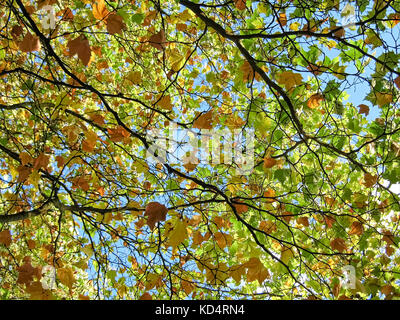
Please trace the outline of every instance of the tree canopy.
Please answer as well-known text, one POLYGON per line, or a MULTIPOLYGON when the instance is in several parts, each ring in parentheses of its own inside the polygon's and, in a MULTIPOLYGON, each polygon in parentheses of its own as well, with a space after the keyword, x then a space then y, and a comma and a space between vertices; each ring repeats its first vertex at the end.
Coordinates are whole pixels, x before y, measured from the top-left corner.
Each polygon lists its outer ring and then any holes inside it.
POLYGON ((399 214, 400 152, 400 67, 400 1, 388 0, 311 0, 128 0, 2 0, 0 4, 0 169, 0 298, 7 299, 392 299, 400 296, 399 214), (224 144, 251 154, 251 160, 233 156, 229 162, 220 160, 232 150, 221 148, 224 144), (351 287, 342 281, 347 267, 354 271, 351 287), (214 150, 203 138, 218 132, 222 134, 213 139, 214 150), (209 157, 199 157, 200 146, 209 157), (176 152, 162 153, 173 145, 176 152))

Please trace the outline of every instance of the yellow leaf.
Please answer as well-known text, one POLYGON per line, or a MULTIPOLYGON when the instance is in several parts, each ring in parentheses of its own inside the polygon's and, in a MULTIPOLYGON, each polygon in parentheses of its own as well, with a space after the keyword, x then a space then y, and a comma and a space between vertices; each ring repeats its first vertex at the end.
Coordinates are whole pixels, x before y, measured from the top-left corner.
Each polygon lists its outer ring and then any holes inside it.
POLYGON ((38 170, 32 170, 34 171, 30 174, 29 178, 29 182, 33 185, 34 185, 36 189, 38 188, 38 184, 40 179, 40 174, 38 170))
POLYGON ((93 4, 93 14, 95 18, 99 20, 103 20, 109 13, 109 12, 105 6, 105 4, 104 0, 97 0, 96 3, 93 4))
POLYGON ((384 93, 376 92, 376 103, 377 103, 379 107, 381 107, 392 102, 393 100, 393 95, 388 93, 384 93))
POLYGON ((175 224, 172 230, 169 234, 168 245, 168 246, 172 246, 174 248, 178 247, 188 236, 187 230, 186 227, 186 222, 182 221, 183 220, 178 219, 175 224))
POLYGON ((293 250, 287 247, 283 247, 281 253, 280 259, 283 263, 287 264, 289 261, 294 255, 293 250))
POLYGON ((58 278, 62 284, 66 285, 69 289, 72 289, 73 284, 75 281, 74 277, 73 272, 70 268, 62 268, 57 270, 57 274, 58 278))
POLYGON ((249 259, 249 261, 244 265, 248 268, 247 275, 247 282, 251 282, 255 280, 259 280, 258 281, 260 285, 264 282, 264 280, 270 277, 269 271, 265 268, 261 261, 257 257, 253 257, 249 259))
POLYGON ((291 71, 285 71, 277 75, 277 79, 278 83, 284 85, 286 89, 286 90, 290 90, 297 86, 301 84, 303 79, 301 74, 298 74, 291 71))
POLYGON ((130 71, 127 76, 127 79, 133 83, 133 84, 137 85, 141 84, 142 80, 142 75, 140 71, 130 71))

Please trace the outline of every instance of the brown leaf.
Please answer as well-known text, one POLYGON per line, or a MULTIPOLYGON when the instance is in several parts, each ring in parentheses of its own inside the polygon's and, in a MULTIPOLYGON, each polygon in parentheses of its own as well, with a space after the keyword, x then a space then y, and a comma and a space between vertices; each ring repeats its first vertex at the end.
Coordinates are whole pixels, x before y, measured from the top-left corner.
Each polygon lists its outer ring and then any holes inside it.
POLYGON ((107 31, 112 35, 116 33, 121 34, 122 34, 122 30, 126 28, 126 26, 123 21, 122 17, 115 13, 111 13, 107 18, 106 23, 107 27, 107 31))
POLYGON ((34 276, 38 277, 39 273, 39 272, 38 268, 36 268, 32 267, 31 262, 29 257, 25 257, 24 265, 17 267, 17 271, 19 272, 18 276, 17 283, 22 284, 30 284, 33 280, 33 276, 34 276))
POLYGON ((17 182, 23 182, 28 178, 32 171, 32 168, 26 166, 20 165, 17 169, 19 175, 18 176, 17 182))
POLYGON ((165 221, 168 210, 164 205, 157 202, 151 202, 149 203, 148 203, 145 209, 145 216, 148 216, 147 222, 148 226, 152 229, 154 229, 156 222, 163 221, 165 221))
POLYGON ((149 41, 149 44, 160 51, 161 51, 165 48, 166 44, 166 39, 164 30, 160 30, 159 32, 151 36, 148 41, 149 41))
POLYGON ((330 242, 330 247, 331 245, 332 250, 336 250, 340 252, 344 252, 347 248, 347 247, 344 240, 340 238, 336 238, 330 242))
POLYGON ((287 18, 286 13, 280 13, 279 16, 278 20, 282 26, 285 26, 287 23, 287 18))
POLYGON ((376 175, 372 175, 369 173, 365 173, 364 176, 364 182, 363 184, 368 188, 370 188, 376 184, 378 180, 378 176, 376 175))
POLYGON ((242 10, 246 9, 246 0, 234 0, 235 6, 238 10, 242 10))
POLYGON ((309 222, 308 217, 301 217, 297 219, 297 223, 302 225, 306 227, 310 226, 309 225, 309 222))
POLYGON ((269 158, 264 158, 264 162, 263 167, 266 168, 270 168, 274 167, 277 163, 277 160, 273 158, 267 157, 269 158))
POLYGON ((357 107, 359 107, 359 114, 365 114, 365 116, 368 116, 370 110, 368 106, 364 104, 361 104, 357 107))
POLYGON ((12 27, 11 34, 13 38, 17 38, 18 36, 22 34, 23 30, 23 28, 19 25, 15 25, 12 27))
POLYGON ((236 203, 233 205, 235 208, 238 214, 240 214, 244 213, 248 211, 248 206, 246 204, 242 204, 241 201, 237 201, 235 202, 239 202, 241 203, 236 203))
POLYGON ((11 243, 11 234, 9 230, 4 230, 0 232, 0 244, 2 244, 8 247, 11 243))
POLYGON ((38 170, 42 168, 46 169, 49 163, 49 156, 45 155, 43 152, 39 154, 39 155, 35 160, 33 164, 33 169, 38 170))
POLYGON ((331 228, 336 221, 337 220, 333 217, 330 216, 326 216, 328 215, 324 216, 324 220, 326 224, 329 227, 327 228, 331 228))
POLYGON ((28 32, 23 39, 22 42, 19 43, 19 48, 21 51, 26 52, 39 51, 41 47, 40 43, 39 38, 34 36, 30 33, 28 32))
POLYGON ((351 226, 350 228, 349 235, 362 235, 364 231, 363 225, 362 223, 358 221, 354 221, 351 226))
POLYGON ((400 76, 398 76, 394 81, 394 82, 399 89, 400 89, 400 76))
POLYGON ((138 299, 141 300, 152 300, 152 296, 147 292, 146 292, 138 299))
POLYGON ((91 50, 90 45, 88 40, 84 35, 80 35, 80 36, 74 39, 75 40, 70 40, 67 45, 71 56, 77 54, 79 58, 86 67, 89 64, 91 56, 91 50))
POLYGON ((212 110, 209 111, 201 115, 195 120, 193 124, 193 128, 204 129, 212 129, 213 125, 213 115, 212 110))

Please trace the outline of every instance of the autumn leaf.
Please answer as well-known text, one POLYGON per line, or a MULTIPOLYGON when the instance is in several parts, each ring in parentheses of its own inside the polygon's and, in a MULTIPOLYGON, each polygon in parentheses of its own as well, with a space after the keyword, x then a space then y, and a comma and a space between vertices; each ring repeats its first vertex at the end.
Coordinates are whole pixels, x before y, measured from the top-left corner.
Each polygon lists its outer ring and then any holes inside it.
POLYGON ((112 14, 109 14, 106 20, 107 30, 111 35, 118 33, 118 34, 122 34, 122 30, 126 29, 126 26, 124 22, 122 17, 115 13, 110 13, 112 14))
POLYGON ((297 223, 303 225, 304 227, 308 227, 309 226, 309 222, 308 217, 300 217, 297 219, 297 223))
POLYGON ((276 159, 269 157, 268 157, 264 158, 264 160, 263 167, 266 168, 271 168, 275 166, 278 162, 276 159))
POLYGON ((28 32, 23 39, 22 42, 19 43, 19 47, 22 52, 27 52, 39 51, 41 47, 40 43, 39 38, 34 36, 30 33, 28 32))
POLYGON ((17 182, 24 182, 29 176, 32 172, 32 168, 31 167, 23 166, 25 165, 20 165, 17 169, 18 173, 18 177, 17 182))
POLYGON ((336 238, 332 240, 331 239, 330 245, 332 249, 333 250, 341 252, 341 253, 348 249, 347 248, 347 247, 344 240, 341 238, 336 238))
POLYGON ((288 90, 289 91, 302 83, 302 75, 291 71, 283 71, 276 76, 278 83, 284 85, 287 91, 288 90))
POLYGON ((159 100, 156 105, 160 107, 165 110, 171 111, 173 107, 171 100, 171 96, 169 95, 165 95, 159 99, 159 100))
POLYGON ((394 81, 394 82, 398 89, 400 89, 400 76, 398 76, 394 81))
POLYGON ((177 219, 174 225, 172 230, 168 235, 168 246, 172 246, 174 248, 178 247, 188 236, 186 222, 182 221, 181 219, 177 219))
POLYGON ((49 163, 49 156, 42 152, 39 155, 34 161, 33 165, 33 169, 38 170, 42 168, 46 169, 49 163))
POLYGON ((307 104, 307 106, 312 109, 314 109, 320 106, 321 102, 324 101, 324 96, 321 94, 318 93, 313 95, 308 99, 307 104))
POLYGON ((110 140, 114 142, 120 142, 129 137, 130 135, 130 133, 123 127, 119 125, 114 128, 108 128, 107 130, 110 136, 110 140))
POLYGON ((156 223, 160 221, 165 221, 168 210, 164 205, 157 202, 151 202, 149 203, 148 203, 145 209, 145 216, 148 216, 147 223, 150 228, 150 229, 154 229, 156 223))
POLYGON ((378 180, 378 176, 376 175, 372 175, 369 173, 365 173, 364 176, 364 180, 363 184, 368 188, 370 188, 376 184, 378 180))
POLYGON ((30 257, 25 257, 24 262, 24 264, 18 267, 17 266, 18 276, 17 283, 24 284, 30 284, 33 280, 34 276, 38 278, 39 276, 39 270, 31 265, 31 261, 30 257))
POLYGON ((276 224, 272 221, 266 220, 262 220, 264 221, 261 221, 258 228, 268 234, 275 232, 277 229, 277 228, 276 224))
POLYGON ((88 66, 91 59, 91 50, 90 45, 88 40, 84 35, 80 35, 80 36, 68 42, 67 46, 69 50, 69 54, 73 57, 76 53, 77 54, 79 59, 80 59, 85 66, 88 66))
POLYGON ((234 0, 235 6, 238 10, 242 10, 246 9, 246 0, 234 0))
POLYGON ((95 0, 95 3, 91 6, 93 6, 93 10, 92 10, 94 17, 98 20, 103 20, 109 13, 109 12, 106 7, 105 4, 104 0, 95 0))
POLYGON ((280 13, 279 16, 278 20, 281 25, 282 26, 286 26, 287 22, 287 18, 286 13, 280 13))
POLYGON ((258 281, 260 285, 264 282, 265 279, 270 278, 270 276, 269 272, 264 266, 260 260, 260 259, 256 257, 252 257, 244 265, 247 269, 247 279, 245 279, 249 282, 256 280, 258 281))
POLYGON ((152 300, 152 298, 151 294, 150 294, 147 292, 146 292, 138 299, 141 300, 152 300))
POLYGON ((392 102, 393 100, 393 95, 389 93, 385 93, 377 92, 375 94, 376 99, 376 103, 379 107, 383 107, 383 106, 392 102))
POLYGON ((233 206, 235 207, 236 211, 238 214, 242 214, 248 211, 248 206, 244 203, 243 203, 240 201, 235 201, 240 203, 234 203, 233 206))
POLYGON ((204 129, 212 129, 213 127, 213 114, 212 110, 209 111, 200 115, 193 123, 193 128, 204 129))
POLYGON ((354 221, 352 224, 348 233, 351 235, 362 235, 364 231, 363 225, 362 223, 358 221, 354 221))
POLYGON ((61 268, 57 270, 57 276, 61 283, 68 287, 71 290, 75 281, 75 280, 73 272, 70 268, 61 268))
POLYGON ((10 230, 4 230, 0 232, 0 244, 2 244, 8 247, 11 243, 12 239, 11 240, 11 235, 10 230))
POLYGON ((151 36, 150 35, 149 41, 148 39, 150 45, 160 51, 162 51, 166 46, 166 39, 164 30, 160 30, 159 32, 151 36))
POLYGON ((359 107, 359 114, 365 114, 365 116, 368 116, 370 110, 368 106, 364 104, 361 104, 357 107, 359 107))

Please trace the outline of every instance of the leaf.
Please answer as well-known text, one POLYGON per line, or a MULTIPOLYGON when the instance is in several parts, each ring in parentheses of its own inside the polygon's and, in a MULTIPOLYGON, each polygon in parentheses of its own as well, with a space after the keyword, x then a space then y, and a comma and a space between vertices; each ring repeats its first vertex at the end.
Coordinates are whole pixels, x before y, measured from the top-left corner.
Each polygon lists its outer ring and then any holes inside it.
POLYGON ((248 211, 248 206, 240 201, 235 201, 240 203, 234 203, 233 206, 235 207, 236 211, 239 215, 244 213, 248 211))
POLYGON ((166 46, 166 39, 164 30, 160 30, 159 32, 151 36, 148 41, 150 45, 160 51, 162 51, 166 46))
POLYGON ((376 184, 378 180, 378 176, 376 175, 372 175, 369 173, 365 173, 364 176, 364 180, 363 184, 368 188, 370 188, 376 184))
POLYGON ((160 221, 165 221, 168 210, 164 205, 157 202, 151 202, 149 203, 148 203, 145 209, 145 216, 148 216, 147 223, 150 228, 150 229, 154 229, 156 223, 160 221))
POLYGON ((287 18, 286 13, 280 13, 279 16, 278 20, 281 25, 282 26, 286 26, 287 22, 287 18))
POLYGON ((291 90, 302 83, 302 75, 291 71, 283 71, 276 76, 276 78, 279 84, 281 84, 285 86, 286 90, 290 91, 291 90))
POLYGON ((277 227, 275 223, 272 221, 266 220, 262 220, 264 221, 261 221, 258 228, 268 234, 270 234, 276 231, 277 231, 277 227))
POLYGON ((359 114, 365 114, 365 116, 368 116, 370 110, 368 106, 364 104, 361 104, 357 107, 359 107, 359 114))
POLYGON ((376 99, 376 103, 379 107, 383 107, 383 106, 392 102, 393 100, 393 95, 389 93, 385 93, 377 92, 375 94, 376 99))
POLYGON ((400 89, 400 76, 398 76, 394 81, 394 82, 398 89, 400 89))
POLYGON ((106 20, 107 30, 111 35, 118 33, 118 34, 122 34, 122 30, 126 29, 126 26, 124 22, 123 23, 123 18, 114 12, 109 15, 108 16, 106 20))
POLYGON ((324 101, 324 96, 321 94, 318 93, 313 95, 308 99, 307 104, 307 106, 312 109, 314 109, 320 106, 321 102, 324 101))
POLYGON ((41 46, 40 43, 39 38, 34 36, 30 33, 28 32, 23 39, 22 42, 19 43, 19 49, 23 52, 27 52, 40 51, 41 46))
POLYGON ((68 268, 61 268, 57 270, 57 276, 61 283, 68 287, 71 290, 75 281, 74 275, 72 269, 68 268))
POLYGON ((44 168, 46 171, 47 165, 48 167, 50 157, 46 155, 43 152, 39 154, 39 155, 34 161, 33 165, 33 169, 38 170, 39 170, 42 168, 44 168))
POLYGON ((193 128, 204 129, 212 129, 213 127, 213 114, 212 110, 209 111, 200 115, 193 123, 193 128))
POLYGON ((11 243, 12 239, 11 240, 11 235, 10 230, 4 230, 0 232, 0 244, 2 244, 8 247, 11 243))
POLYGON ((297 219, 297 223, 303 225, 304 227, 308 227, 309 226, 309 222, 308 217, 300 217, 297 219))
POLYGON ((85 66, 88 66, 91 58, 91 50, 88 39, 83 35, 80 35, 80 36, 68 42, 67 46, 69 50, 69 54, 73 57, 76 53, 77 54, 79 59, 80 59, 85 66))
POLYGON ((280 259, 283 263, 288 264, 288 263, 293 256, 294 258, 294 253, 291 248, 284 246, 281 249, 281 254, 280 259))
POLYGON ((341 252, 341 253, 347 250, 347 247, 344 240, 341 238, 336 238, 332 240, 331 239, 330 245, 332 249, 333 250, 341 252))
POLYGON ((93 10, 92 10, 94 17, 98 20, 103 20, 109 13, 109 12, 106 7, 105 4, 104 0, 96 0, 96 1, 93 5, 93 10))
POLYGON ((20 165, 17 169, 18 173, 18 177, 17 182, 21 183, 22 182, 23 182, 28 178, 32 171, 32 168, 26 166, 20 165))
POLYGON ((354 221, 351 226, 350 229, 349 234, 352 235, 362 235, 364 231, 363 225, 362 223, 358 221, 354 221))
POLYGON ((266 168, 271 168, 275 166, 278 162, 276 159, 269 157, 268 157, 264 158, 264 160, 263 167, 266 168))
POLYGON ((123 127, 119 125, 117 127, 113 128, 108 128, 107 130, 110 136, 110 140, 114 142, 120 142, 129 137, 130 135, 130 133, 123 127))
POLYGON ((257 280, 261 286, 265 279, 270 278, 270 276, 269 272, 262 263, 259 258, 255 257, 252 257, 244 265, 248 270, 247 271, 247 282, 251 282, 255 280, 257 280))
POLYGON ((235 6, 238 10, 242 10, 246 9, 246 0, 234 0, 235 6))
POLYGON ((39 270, 36 268, 32 267, 30 257, 25 257, 24 260, 24 264, 18 267, 17 266, 18 276, 17 283, 29 285, 33 280, 33 276, 39 277, 39 270))
POLYGON ((171 102, 171 96, 169 95, 164 95, 157 103, 156 105, 161 107, 162 109, 170 111, 172 110, 173 106, 171 102))
POLYGON ((178 247, 188 236, 186 225, 186 222, 183 221, 179 219, 177 219, 174 225, 172 230, 168 235, 168 246, 172 246, 174 248, 178 247))
POLYGON ((152 300, 152 298, 151 294, 150 294, 147 292, 146 292, 138 299, 141 300, 152 300))
POLYGON ((135 85, 140 85, 142 81, 142 75, 140 71, 130 71, 127 76, 127 79, 133 83, 135 85))

